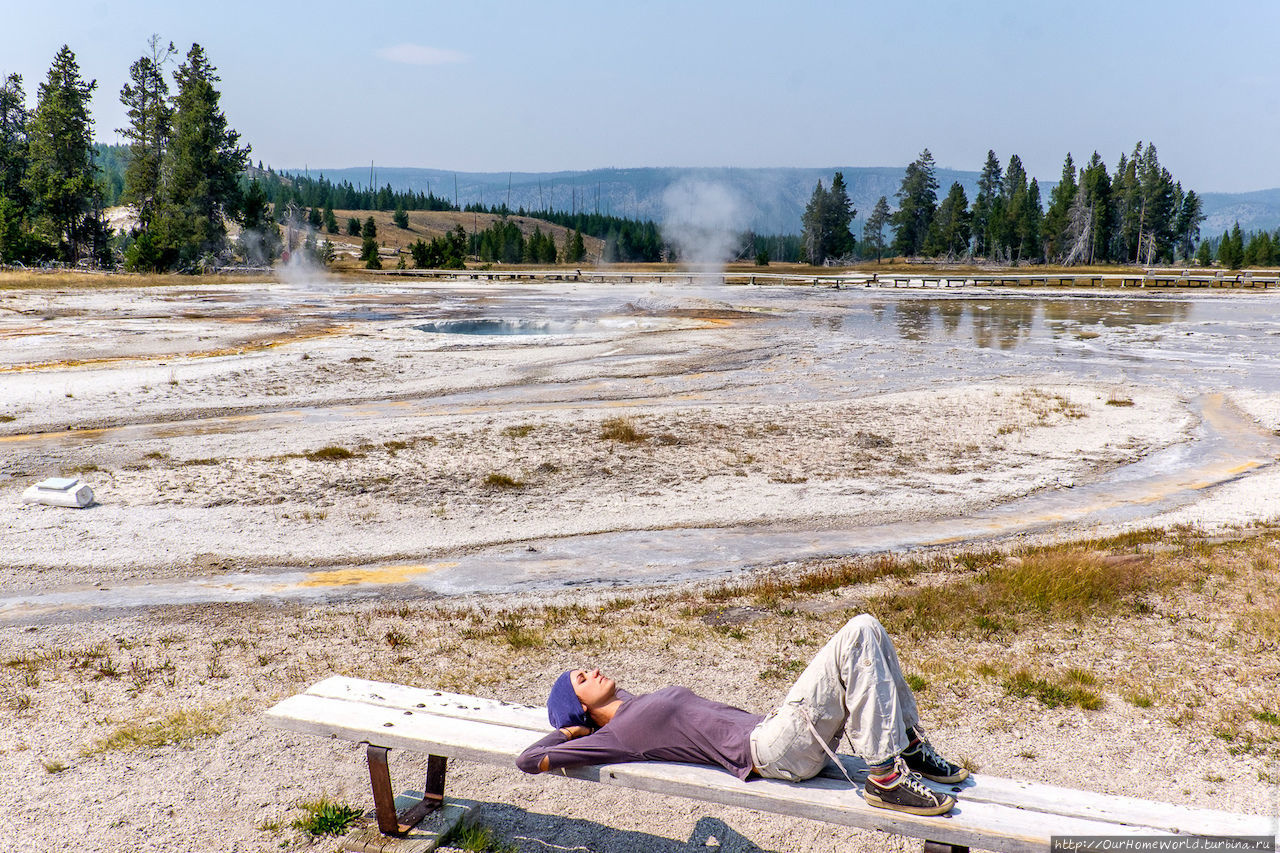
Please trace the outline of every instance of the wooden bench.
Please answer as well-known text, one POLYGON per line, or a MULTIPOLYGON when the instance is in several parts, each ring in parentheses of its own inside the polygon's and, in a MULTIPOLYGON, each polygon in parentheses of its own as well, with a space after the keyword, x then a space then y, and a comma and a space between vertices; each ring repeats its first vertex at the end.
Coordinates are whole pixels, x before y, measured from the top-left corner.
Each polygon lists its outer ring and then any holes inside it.
MULTIPOLYGON (((573 778, 925 839, 926 853, 959 853, 971 846, 1000 851, 1049 851, 1052 836, 1177 836, 1210 837, 1277 836, 1277 818, 1207 810, 981 775, 955 786, 934 786, 956 794, 959 803, 947 816, 923 817, 868 806, 832 765, 820 776, 799 784, 753 777, 745 783, 717 767, 654 762, 582 767, 554 772, 573 778)), ((443 802, 447 759, 453 758, 514 768, 514 757, 549 730, 545 709, 462 695, 353 678, 331 677, 277 704, 265 714, 273 726, 295 732, 365 743, 378 826, 385 835, 403 835, 443 802), (423 801, 397 815, 386 753, 393 748, 429 754, 423 801)), ((858 783, 866 767, 851 756, 840 758, 858 783)))

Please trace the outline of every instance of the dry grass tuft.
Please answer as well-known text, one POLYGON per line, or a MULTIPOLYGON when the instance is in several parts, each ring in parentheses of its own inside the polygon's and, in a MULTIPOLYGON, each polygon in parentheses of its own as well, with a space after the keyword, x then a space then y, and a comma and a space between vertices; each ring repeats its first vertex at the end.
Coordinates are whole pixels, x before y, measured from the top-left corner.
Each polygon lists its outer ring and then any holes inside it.
POLYGON ((122 724, 110 735, 98 741, 81 754, 87 757, 111 751, 129 751, 141 749, 156 749, 170 745, 183 744, 198 738, 215 736, 225 731, 227 724, 227 713, 223 705, 199 709, 179 709, 157 720, 145 721, 128 721, 122 724))
POLYGON ((945 632, 957 634, 976 631, 989 635, 1017 629, 1020 618, 1045 619, 1056 621, 1078 621, 1126 606, 1138 611, 1145 608, 1139 596, 1168 577, 1168 572, 1155 570, 1147 557, 1136 556, 1116 558, 1092 551, 1061 550, 1034 552, 987 569, 974 578, 946 584, 911 588, 887 593, 870 600, 868 608, 891 632, 919 636, 945 632))
POLYGON ((630 419, 622 417, 608 418, 602 422, 599 437, 604 440, 616 441, 623 443, 642 443, 649 437, 637 429, 630 419))
POLYGON ((907 577, 945 568, 946 562, 942 557, 926 560, 905 559, 887 555, 869 559, 851 559, 822 564, 815 568, 794 573, 772 572, 741 581, 727 582, 705 592, 703 598, 709 602, 719 602, 749 596, 762 606, 774 606, 779 602, 796 596, 830 591, 889 577, 907 577))
POLYGON ((309 451, 303 454, 308 459, 314 461, 331 461, 351 459, 356 455, 349 449, 340 446, 330 445, 313 451, 309 451))
POLYGON ((524 488, 525 484, 521 481, 515 479, 505 473, 497 472, 490 472, 482 480, 484 487, 491 489, 503 489, 514 490, 524 488))

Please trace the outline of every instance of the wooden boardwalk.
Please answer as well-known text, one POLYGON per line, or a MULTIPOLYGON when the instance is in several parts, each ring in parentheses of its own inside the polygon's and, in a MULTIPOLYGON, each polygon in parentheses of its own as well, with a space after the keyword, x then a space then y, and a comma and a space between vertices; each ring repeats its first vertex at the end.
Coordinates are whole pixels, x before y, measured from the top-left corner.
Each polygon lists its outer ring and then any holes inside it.
POLYGON ((940 289, 974 287, 1135 288, 1229 288, 1264 289, 1280 286, 1280 270, 1249 270, 1230 272, 1199 269, 1151 269, 1117 273, 924 273, 858 273, 806 275, 783 273, 715 272, 669 272, 616 269, 584 269, 430 270, 426 269, 384 270, 374 274, 386 276, 452 281, 517 282, 576 282, 606 284, 625 284, 643 282, 690 284, 784 285, 840 288, 849 287, 914 288, 940 289))

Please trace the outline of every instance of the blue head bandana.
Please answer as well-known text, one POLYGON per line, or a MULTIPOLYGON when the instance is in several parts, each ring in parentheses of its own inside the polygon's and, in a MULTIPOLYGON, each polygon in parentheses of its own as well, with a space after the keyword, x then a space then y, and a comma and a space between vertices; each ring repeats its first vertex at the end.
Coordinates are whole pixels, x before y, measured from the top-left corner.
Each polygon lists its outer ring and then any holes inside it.
POLYGON ((590 720, 574 690, 571 678, 571 671, 566 671, 557 678, 550 692, 547 703, 548 718, 552 727, 559 729, 577 725, 590 726, 590 720))

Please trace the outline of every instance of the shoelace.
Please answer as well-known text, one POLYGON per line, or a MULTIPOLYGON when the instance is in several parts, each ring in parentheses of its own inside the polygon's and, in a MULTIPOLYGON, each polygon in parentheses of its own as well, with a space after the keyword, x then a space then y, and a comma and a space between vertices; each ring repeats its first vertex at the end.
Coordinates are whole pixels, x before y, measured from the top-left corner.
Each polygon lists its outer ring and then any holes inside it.
POLYGON ((941 756, 932 746, 927 740, 921 740, 921 751, 924 758, 930 763, 936 767, 943 770, 948 774, 953 773, 950 763, 941 756))
POLYGON ((899 775, 899 782, 913 793, 924 798, 936 801, 937 795, 923 784, 921 778, 908 768, 903 758, 899 755, 895 760, 895 770, 899 775))

